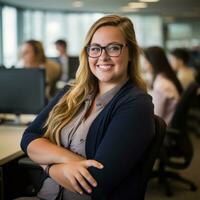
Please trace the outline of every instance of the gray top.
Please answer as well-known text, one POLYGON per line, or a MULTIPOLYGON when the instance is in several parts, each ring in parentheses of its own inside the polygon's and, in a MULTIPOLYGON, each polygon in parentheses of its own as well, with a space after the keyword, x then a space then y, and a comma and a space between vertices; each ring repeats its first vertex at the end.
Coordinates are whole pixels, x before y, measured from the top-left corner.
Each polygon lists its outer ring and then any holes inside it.
MULTIPOLYGON (((96 107, 95 112, 94 112, 85 119, 85 115, 90 107, 92 103, 93 99, 93 95, 89 95, 86 99, 84 104, 81 108, 79 112, 75 115, 74 119, 65 126, 61 131, 61 145, 70 150, 76 153, 85 157, 86 157, 85 148, 85 143, 88 132, 89 129, 92 123, 98 115, 109 102, 125 83, 127 81, 124 81, 124 82, 110 90, 101 96, 97 97, 96 103, 96 107)), ((39 193, 38 192, 38 197, 44 199, 53 200, 55 199, 57 195, 59 190, 59 186, 53 179, 49 178, 47 178, 44 182, 42 187, 39 193)), ((63 196, 63 200, 91 200, 91 197, 88 195, 80 195, 77 193, 72 192, 66 189, 65 188, 63 196)))

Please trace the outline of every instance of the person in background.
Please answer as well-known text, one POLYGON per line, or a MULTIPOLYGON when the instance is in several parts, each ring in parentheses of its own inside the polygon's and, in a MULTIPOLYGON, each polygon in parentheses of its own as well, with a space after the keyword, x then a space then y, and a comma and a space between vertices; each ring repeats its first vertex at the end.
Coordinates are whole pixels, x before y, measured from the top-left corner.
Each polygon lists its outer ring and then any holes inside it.
POLYGON ((146 86, 139 73, 139 48, 137 43, 133 26, 131 20, 125 17, 114 15, 109 15, 101 18, 92 25, 86 37, 80 58, 80 63, 73 86, 66 86, 61 93, 56 96, 38 116, 26 130, 22 137, 21 146, 24 152, 34 161, 42 166, 49 176, 44 182, 42 187, 37 196, 39 199, 54 199, 63 193, 61 199, 79 200, 104 199, 116 200, 127 199, 140 199, 140 184, 146 151, 155 134, 153 106, 151 98, 146 91, 146 86))
POLYGON ((21 47, 20 57, 20 61, 17 63, 17 67, 32 68, 43 68, 45 69, 46 79, 46 85, 47 83, 46 92, 46 96, 48 100, 53 97, 55 90, 55 85, 60 76, 61 73, 59 65, 55 62, 51 60, 47 59, 45 55, 43 46, 41 42, 36 40, 28 40, 24 42, 21 47))
POLYGON ((69 66, 68 62, 67 47, 67 42, 64 40, 60 39, 55 42, 56 49, 58 53, 58 61, 61 67, 62 74, 61 75, 60 80, 66 82, 68 81, 69 77, 69 66))
POLYGON ((156 114, 161 117, 165 120, 166 124, 169 124, 181 95, 182 91, 182 87, 174 72, 169 63, 165 53, 163 49, 157 46, 153 46, 146 49, 144 49, 144 60, 143 64, 145 65, 143 67, 150 78, 151 75, 151 83, 150 88, 151 88, 149 92, 151 95, 153 99, 154 107, 155 114, 156 114))
POLYGON ((181 83, 184 89, 186 89, 190 83, 194 81, 195 80, 196 72, 194 69, 188 66, 189 61, 190 57, 189 52, 184 48, 174 48, 170 53, 170 62, 172 67, 177 74, 177 76, 181 83))

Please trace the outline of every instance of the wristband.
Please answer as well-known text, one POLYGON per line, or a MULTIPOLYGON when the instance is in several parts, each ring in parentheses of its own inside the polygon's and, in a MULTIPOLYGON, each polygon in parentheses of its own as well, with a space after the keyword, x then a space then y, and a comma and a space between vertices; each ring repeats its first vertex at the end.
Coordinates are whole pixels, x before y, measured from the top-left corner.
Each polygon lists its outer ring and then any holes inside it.
POLYGON ((50 177, 49 172, 50 168, 55 164, 51 164, 47 165, 44 171, 47 177, 50 177))

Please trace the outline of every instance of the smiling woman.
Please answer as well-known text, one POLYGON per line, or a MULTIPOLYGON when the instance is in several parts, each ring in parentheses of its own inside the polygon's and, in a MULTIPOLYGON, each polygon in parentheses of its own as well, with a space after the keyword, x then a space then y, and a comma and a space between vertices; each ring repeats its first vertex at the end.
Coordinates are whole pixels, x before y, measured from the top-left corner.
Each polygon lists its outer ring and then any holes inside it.
POLYGON ((121 31, 118 27, 110 26, 101 27, 94 33, 88 53, 89 59, 89 63, 90 69, 95 76, 97 77, 99 86, 99 91, 100 95, 110 89, 124 81, 128 79, 128 69, 129 53, 125 43, 126 43, 125 39, 121 31), (106 35, 108 37, 103 37, 106 35))
POLYGON ((141 173, 141 168, 144 164, 144 158, 146 150, 150 143, 154 135, 154 120, 153 107, 150 96, 146 92, 145 84, 141 78, 138 70, 139 50, 135 36, 132 22, 128 18, 115 15, 109 15, 99 19, 90 29, 86 37, 84 45, 80 57, 80 65, 77 72, 75 81, 73 85, 64 88, 44 109, 30 126, 26 129, 21 142, 22 149, 27 153, 29 157, 48 171, 49 177, 46 178, 36 198, 41 199, 54 199, 59 196, 63 200, 67 199, 74 200, 98 200, 107 199, 111 200, 132 199, 143 199, 144 194, 139 193, 141 173))

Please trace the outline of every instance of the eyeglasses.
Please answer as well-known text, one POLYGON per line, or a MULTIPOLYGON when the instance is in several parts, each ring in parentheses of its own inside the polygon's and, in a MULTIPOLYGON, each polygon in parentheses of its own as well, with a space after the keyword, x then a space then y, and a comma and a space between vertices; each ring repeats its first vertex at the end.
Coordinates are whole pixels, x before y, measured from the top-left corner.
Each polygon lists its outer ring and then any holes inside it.
POLYGON ((103 49, 106 51, 107 55, 109 55, 111 57, 117 57, 121 54, 122 50, 123 47, 127 46, 127 44, 123 44, 113 43, 103 47, 95 44, 87 46, 86 48, 88 56, 92 58, 97 58, 101 56, 103 49))

